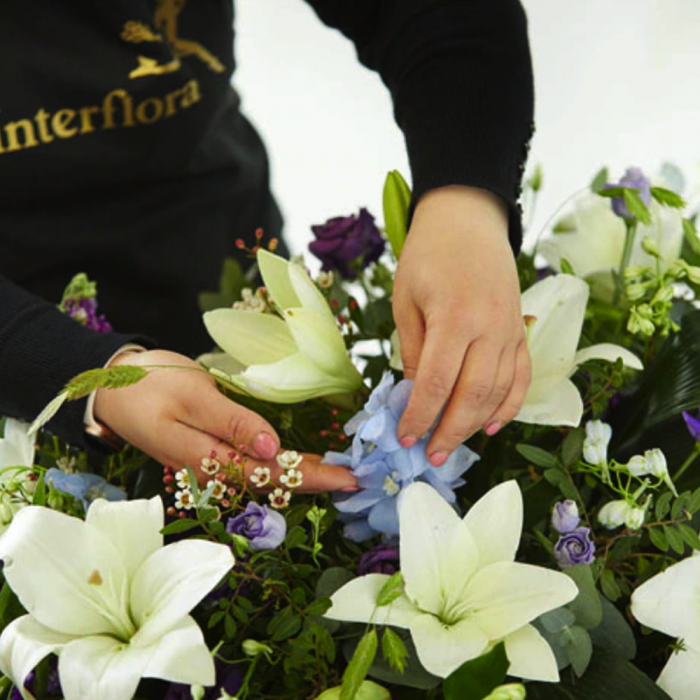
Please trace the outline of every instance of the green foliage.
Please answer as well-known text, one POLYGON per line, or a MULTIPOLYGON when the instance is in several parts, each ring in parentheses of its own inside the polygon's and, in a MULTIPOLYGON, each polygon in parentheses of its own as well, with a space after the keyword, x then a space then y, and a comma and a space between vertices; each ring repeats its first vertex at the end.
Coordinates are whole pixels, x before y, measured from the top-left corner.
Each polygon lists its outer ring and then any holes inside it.
POLYGON ((651 194, 654 199, 661 204, 669 207, 681 209, 686 206, 684 199, 674 191, 665 188, 657 187, 651 187, 651 194))
POLYGON ((90 281, 85 273, 77 273, 72 279, 65 289, 59 306, 64 307, 65 303, 71 298, 78 300, 89 299, 94 298, 97 294, 97 286, 95 282, 90 281))
POLYGON ((344 673, 343 678, 340 700, 353 700, 373 661, 377 651, 378 642, 376 630, 373 628, 364 634, 357 647, 353 656, 344 673))
POLYGON ((502 641, 494 647, 491 651, 477 658, 465 662, 444 681, 443 690, 445 700, 483 700, 497 687, 503 683, 509 666, 509 662, 505 650, 505 646, 502 641))
POLYGON ((391 628, 388 627, 383 630, 382 637, 382 652, 383 656, 388 662, 391 668, 400 673, 403 673, 406 667, 408 654, 406 647, 402 640, 391 628))
POLYGON ((603 190, 605 185, 609 182, 609 172, 607 167, 603 167, 602 169, 597 172, 592 181, 590 185, 591 192, 599 194, 603 190))
POLYGON ((118 365, 110 368, 88 370, 78 375, 69 381, 65 387, 69 400, 75 400, 83 398, 99 388, 115 389, 126 387, 136 384, 148 375, 148 371, 141 366, 118 365))
POLYGON ((378 594, 376 603, 378 607, 386 606, 390 604, 403 594, 404 587, 403 574, 399 571, 392 575, 383 585, 378 594))
POLYGON ((395 256, 398 261, 406 238, 408 227, 408 216, 411 199, 411 191, 405 180, 398 171, 394 170, 388 173, 385 181, 383 193, 383 202, 385 230, 395 256))

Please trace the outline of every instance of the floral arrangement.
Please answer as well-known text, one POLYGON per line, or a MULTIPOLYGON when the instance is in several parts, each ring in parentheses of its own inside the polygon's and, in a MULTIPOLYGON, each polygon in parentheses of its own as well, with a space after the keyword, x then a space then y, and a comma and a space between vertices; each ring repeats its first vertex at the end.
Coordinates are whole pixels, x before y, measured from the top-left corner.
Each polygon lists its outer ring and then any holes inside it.
MULTIPOLYGON (((118 390, 159 369, 121 366, 76 376, 31 427, 7 418, 0 444, 0 554, 3 582, 0 594, 0 698, 211 700, 590 700, 698 700, 700 684, 700 512, 700 312, 693 301, 700 290, 700 241, 681 195, 678 172, 654 184, 636 168, 614 183, 603 170, 531 253, 519 256, 523 313, 533 370, 533 382, 519 417, 496 435, 476 434, 436 469, 424 455, 430 433, 408 449, 397 443, 396 429, 413 387, 402 375, 391 305, 394 272, 406 235, 411 191, 398 173, 389 173, 384 192, 384 231, 366 210, 316 226, 311 250, 323 263, 314 279, 301 260, 285 261, 256 233, 248 272, 226 260, 219 293, 203 294, 204 321, 218 349, 199 359, 223 392, 267 418, 281 435, 284 450, 270 463, 253 465, 236 446, 180 470, 155 465, 131 446, 100 461, 63 444, 42 427, 62 404, 103 387, 118 390), (358 485, 335 493, 304 495, 304 473, 313 453, 351 472, 358 485)), ((78 276, 60 304, 65 312, 99 332, 110 328, 97 311, 95 285, 78 276)), ((527 183, 533 200, 542 184, 538 171, 527 183)))

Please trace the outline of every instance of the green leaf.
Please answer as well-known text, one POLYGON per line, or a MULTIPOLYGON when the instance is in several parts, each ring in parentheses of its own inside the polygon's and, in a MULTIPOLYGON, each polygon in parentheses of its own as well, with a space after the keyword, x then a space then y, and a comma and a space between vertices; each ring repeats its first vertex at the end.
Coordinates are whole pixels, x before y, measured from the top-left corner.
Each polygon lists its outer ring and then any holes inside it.
POLYGON ((597 627, 602 620, 603 612, 593 574, 590 566, 582 564, 566 568, 563 572, 575 582, 579 590, 577 597, 567 606, 575 614, 577 623, 583 627, 588 629, 597 627))
POLYGON ((585 430, 582 428, 577 428, 569 433, 563 444, 562 451, 562 460, 565 467, 570 467, 577 463, 581 457, 585 435, 585 430))
POLYGON ((664 526, 663 529, 664 534, 671 548, 678 554, 683 554, 685 547, 685 543, 684 539, 678 530, 678 529, 672 526, 664 526))
POLYGON ((543 178, 543 171, 541 165, 537 163, 531 176, 528 180, 528 183, 531 188, 533 192, 539 192, 542 186, 543 178))
POLYGON ((322 597, 315 600, 306 607, 305 611, 306 615, 313 616, 322 616, 329 610, 332 605, 330 598, 326 597, 322 597))
POLYGON ((684 238, 693 253, 700 256, 700 242, 695 224, 692 220, 687 219, 683 219, 682 225, 683 225, 684 238))
POLYGON ((290 530, 285 539, 285 546, 290 550, 305 544, 307 540, 307 534, 301 526, 295 526, 290 530))
POLYGON ((687 544, 696 551, 700 551, 700 538, 698 535, 698 533, 689 526, 684 524, 679 524, 678 529, 680 534, 687 544))
POLYGON ((655 508, 655 515, 657 520, 659 521, 663 520, 670 510, 671 506, 671 501, 674 495, 670 492, 666 492, 659 497, 656 503, 655 508))
POLYGON ((331 567, 322 573, 316 585, 316 594, 317 598, 324 597, 330 597, 345 584, 357 576, 347 569, 340 567, 331 567))
POLYGON ((654 199, 661 204, 673 208, 684 208, 686 204, 682 197, 671 190, 659 187, 651 187, 651 194, 654 199))
POLYGON ((201 292, 198 299, 200 309, 202 313, 220 308, 231 308, 233 303, 241 299, 241 293, 243 288, 247 286, 251 286, 246 280, 238 261, 232 258, 226 258, 223 263, 218 292, 201 292))
POLYGON ((34 493, 32 499, 32 504, 38 506, 46 506, 46 485, 44 476, 39 476, 35 483, 35 488, 34 493))
POLYGON ((385 230, 395 256, 398 261, 407 235, 408 225, 408 216, 411 199, 411 191, 405 180, 397 170, 389 171, 386 178, 383 191, 383 205, 385 230))
POLYGON ((406 666, 408 653, 406 647, 401 639, 391 628, 388 627, 383 630, 382 641, 382 653, 384 657, 388 662, 391 668, 400 673, 404 672, 406 666))
MULTIPOLYGON (((354 700, 391 700, 391 695, 388 690, 369 680, 363 681, 354 697, 354 700)), ((317 700, 341 700, 342 685, 327 690, 315 699, 317 700)))
POLYGON ((505 651, 505 644, 501 641, 489 652, 475 659, 467 661, 446 678, 443 684, 443 692, 445 700, 482 700, 486 697, 497 687, 502 684, 510 664, 505 651))
POLYGON ((589 631, 594 646, 603 648, 623 659, 630 660, 635 658, 637 651, 636 641, 632 629, 624 616, 613 603, 601 595, 600 600, 603 612, 603 617, 599 626, 589 631))
POLYGON ((561 273, 575 276, 575 271, 573 266, 569 260, 561 256, 560 261, 560 265, 561 273))
POLYGON ((571 663, 572 668, 579 678, 584 674, 592 658, 593 648, 590 636, 586 630, 578 624, 564 630, 560 634, 559 640, 571 663))
POLYGON ((600 196, 607 198, 619 198, 624 196, 625 188, 617 186, 615 187, 610 187, 602 189, 597 192, 600 196))
POLYGON ((186 519, 178 519, 164 526, 161 531, 161 535, 167 535, 176 534, 188 531, 199 526, 199 521, 185 518, 186 519))
POLYGON ((682 492, 674 502, 671 511, 671 519, 676 520, 681 519, 684 515, 684 510, 689 502, 691 498, 690 492, 682 492))
POLYGON ((599 193, 609 181, 609 172, 607 167, 603 167, 595 176, 592 181, 590 185, 591 191, 595 193, 599 193))
POLYGON ((631 188, 624 188, 623 198, 631 215, 642 223, 647 224, 651 223, 651 216, 649 210, 642 200, 637 191, 631 188))
POLYGON ((267 627, 267 631, 272 641, 283 641, 297 634, 301 628, 302 620, 301 616, 295 612, 294 608, 290 607, 286 607, 274 616, 267 627))
POLYGON ((229 615, 227 615, 224 620, 224 624, 225 634, 229 639, 234 639, 236 635, 237 629, 237 625, 234 619, 229 615))
POLYGON ((561 607, 547 612, 539 616, 538 620, 544 627, 546 631, 555 634, 576 623, 576 616, 574 612, 567 607, 561 607))
POLYGON ((399 597, 400 597, 404 590, 404 582, 402 573, 399 571, 394 574, 384 583, 377 596, 376 606, 382 607, 390 604, 399 597))
POLYGON ((67 383, 64 389, 67 393, 69 401, 83 398, 99 388, 121 388, 133 385, 145 378, 149 373, 144 367, 125 365, 118 365, 114 367, 88 370, 76 376, 67 383))
POLYGON ((611 601, 616 601, 622 594, 613 572, 609 569, 605 569, 601 575, 600 581, 603 594, 611 601))
POLYGON ((554 468, 545 470, 544 475, 545 479, 551 484, 560 490, 561 493, 567 498, 576 501, 580 501, 580 496, 576 488, 567 474, 563 471, 557 468, 554 468))
POLYGON ((670 544, 667 539, 663 529, 658 527, 652 527, 648 529, 649 539, 653 545, 662 552, 667 552, 669 548, 670 544))
POLYGON ((523 457, 534 465, 546 468, 552 468, 557 465, 556 458, 549 452, 535 446, 523 444, 516 445, 516 449, 523 457))
POLYGON ((373 628, 364 634, 357 647, 354 654, 343 675, 340 700, 354 700, 357 692, 366 676, 367 672, 373 661, 377 651, 378 642, 376 630, 373 628))

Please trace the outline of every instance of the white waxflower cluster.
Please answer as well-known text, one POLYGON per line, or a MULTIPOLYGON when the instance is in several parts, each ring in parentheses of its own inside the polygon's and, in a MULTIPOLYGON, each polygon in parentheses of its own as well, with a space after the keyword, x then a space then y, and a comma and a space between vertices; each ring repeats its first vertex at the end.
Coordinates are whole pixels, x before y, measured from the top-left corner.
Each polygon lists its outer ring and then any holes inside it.
MULTIPOLYGON (((276 486, 268 496, 271 507, 278 509, 286 508, 289 504, 293 490, 301 486, 303 482, 303 472, 298 468, 304 457, 295 451, 286 451, 279 454, 276 459, 283 471, 279 479, 281 486, 276 486)), ((249 479, 253 486, 259 489, 264 487, 271 483, 271 471, 269 467, 256 467, 249 479)))
POLYGON ((252 311, 262 313, 268 312, 270 310, 266 295, 265 289, 261 287, 254 291, 250 288, 244 288, 241 292, 241 300, 234 302, 232 309, 239 311, 252 311))
MULTIPOLYGON (((206 484, 205 493, 209 492, 209 502, 214 501, 219 502, 223 500, 227 492, 226 484, 217 476, 222 468, 220 463, 215 457, 211 456, 203 459, 200 464, 200 470, 205 474, 212 477, 206 484)), ((193 495, 191 482, 189 473, 187 469, 183 469, 175 473, 175 479, 178 489, 175 493, 175 509, 183 511, 191 510, 197 506, 193 495)))

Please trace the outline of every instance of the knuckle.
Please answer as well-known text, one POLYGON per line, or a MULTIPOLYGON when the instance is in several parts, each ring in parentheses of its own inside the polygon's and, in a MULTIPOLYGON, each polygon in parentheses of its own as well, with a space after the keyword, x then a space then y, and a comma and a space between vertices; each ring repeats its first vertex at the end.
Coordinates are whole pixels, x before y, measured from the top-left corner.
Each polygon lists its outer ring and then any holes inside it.
POLYGON ((422 379, 422 388, 424 393, 430 398, 444 400, 450 394, 452 387, 448 383, 443 376, 435 373, 426 374, 422 379))
POLYGON ((491 396, 493 388, 492 386, 483 382, 473 382, 466 388, 465 395, 466 400, 471 403, 483 403, 491 396))

